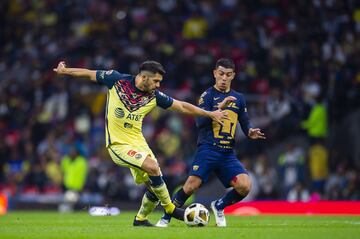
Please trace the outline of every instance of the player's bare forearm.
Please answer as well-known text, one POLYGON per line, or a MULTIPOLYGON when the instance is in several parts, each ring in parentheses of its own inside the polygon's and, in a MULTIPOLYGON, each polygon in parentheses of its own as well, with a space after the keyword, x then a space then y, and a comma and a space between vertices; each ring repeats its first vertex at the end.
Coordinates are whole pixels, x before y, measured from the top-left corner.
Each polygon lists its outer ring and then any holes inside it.
POLYGON ((186 102, 174 100, 173 104, 170 109, 177 111, 181 113, 190 115, 197 116, 210 117, 210 112, 202 109, 191 104, 186 102))
POLYGON ((69 75, 74 77, 83 78, 87 78, 91 79, 92 74, 96 74, 96 71, 88 70, 89 69, 75 68, 66 68, 64 74, 69 75))
POLYGON ((222 120, 224 119, 228 119, 227 112, 219 110, 213 111, 207 111, 186 102, 174 100, 173 104, 170 108, 170 109, 175 110, 184 114, 188 114, 190 115, 197 116, 208 117, 217 122, 223 125, 222 120))
POLYGON ((66 67, 65 62, 60 62, 57 67, 57 68, 52 69, 58 74, 67 75, 78 78, 84 78, 88 79, 92 81, 96 81, 96 71, 83 68, 70 68, 66 67))

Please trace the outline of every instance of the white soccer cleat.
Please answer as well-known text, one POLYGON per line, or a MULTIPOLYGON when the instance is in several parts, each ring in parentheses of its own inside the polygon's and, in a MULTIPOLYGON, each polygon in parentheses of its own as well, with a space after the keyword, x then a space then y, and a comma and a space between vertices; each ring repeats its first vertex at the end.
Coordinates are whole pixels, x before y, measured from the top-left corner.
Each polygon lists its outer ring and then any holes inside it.
POLYGON ((155 226, 157 227, 161 227, 164 228, 168 227, 169 221, 165 219, 161 218, 156 224, 155 226))
POLYGON ((224 210, 218 210, 215 205, 216 201, 216 200, 212 202, 211 203, 211 208, 213 212, 215 217, 216 225, 219 227, 226 227, 226 219, 224 214, 224 210))

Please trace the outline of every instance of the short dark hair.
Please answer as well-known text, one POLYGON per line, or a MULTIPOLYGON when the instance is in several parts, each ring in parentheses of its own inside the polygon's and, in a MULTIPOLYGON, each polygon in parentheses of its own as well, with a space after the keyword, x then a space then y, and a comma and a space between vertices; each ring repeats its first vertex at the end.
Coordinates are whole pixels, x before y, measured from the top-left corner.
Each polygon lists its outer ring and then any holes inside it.
POLYGON ((142 63, 139 68, 139 73, 143 71, 146 71, 151 72, 155 74, 158 73, 163 76, 166 72, 164 68, 159 62, 150 60, 142 63))
POLYGON ((225 68, 230 68, 234 70, 235 72, 235 65, 233 61, 234 60, 232 60, 228 58, 222 58, 218 60, 217 61, 215 67, 216 70, 219 66, 221 66, 225 68))

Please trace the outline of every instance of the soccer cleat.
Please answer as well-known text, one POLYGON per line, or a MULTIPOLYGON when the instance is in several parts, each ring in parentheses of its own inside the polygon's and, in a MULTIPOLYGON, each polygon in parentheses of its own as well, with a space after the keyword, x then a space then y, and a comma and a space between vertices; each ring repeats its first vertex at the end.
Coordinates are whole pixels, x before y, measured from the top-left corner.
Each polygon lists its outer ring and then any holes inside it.
POLYGON ((219 227, 226 227, 226 221, 224 213, 224 210, 219 210, 217 209, 215 203, 216 205, 216 200, 212 202, 211 203, 211 208, 213 212, 215 217, 216 225, 219 227))
POLYGON ((133 223, 133 226, 146 227, 153 227, 154 225, 150 223, 147 219, 142 221, 141 220, 137 220, 135 216, 133 223))
POLYGON ((156 223, 157 224, 154 226, 159 227, 165 228, 168 227, 168 226, 170 222, 169 220, 162 218, 156 223))
POLYGON ((170 213, 170 216, 178 220, 183 221, 184 221, 184 218, 185 210, 181 208, 175 207, 174 211, 173 211, 171 215, 170 213))

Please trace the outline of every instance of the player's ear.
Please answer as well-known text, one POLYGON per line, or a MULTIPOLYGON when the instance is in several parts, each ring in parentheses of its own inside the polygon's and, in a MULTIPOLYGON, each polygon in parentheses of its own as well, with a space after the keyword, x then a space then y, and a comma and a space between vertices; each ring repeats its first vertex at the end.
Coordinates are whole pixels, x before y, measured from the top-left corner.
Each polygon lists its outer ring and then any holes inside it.
POLYGON ((217 69, 214 69, 213 72, 213 76, 216 77, 216 75, 217 69))
POLYGON ((143 82, 144 81, 149 77, 145 74, 141 74, 141 78, 143 82))

